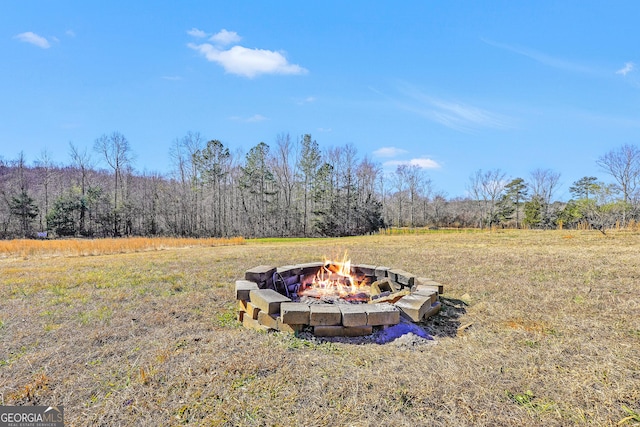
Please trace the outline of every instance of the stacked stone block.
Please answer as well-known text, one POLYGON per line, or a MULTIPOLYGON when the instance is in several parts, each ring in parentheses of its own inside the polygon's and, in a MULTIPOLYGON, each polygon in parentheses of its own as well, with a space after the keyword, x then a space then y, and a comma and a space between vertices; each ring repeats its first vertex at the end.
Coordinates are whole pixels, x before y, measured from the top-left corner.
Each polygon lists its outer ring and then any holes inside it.
POLYGON ((319 262, 278 267, 263 265, 252 268, 245 273, 245 279, 236 281, 235 288, 235 295, 238 302, 238 320, 246 327, 261 331, 279 331, 293 333, 298 332, 305 328, 311 328, 316 336, 359 336, 371 334, 374 328, 394 325, 400 322, 400 316, 417 322, 437 314, 440 309, 439 295, 443 292, 443 285, 428 278, 419 278, 403 270, 371 265, 352 265, 352 274, 366 278, 378 294, 374 296, 368 304, 335 304, 294 302, 282 293, 282 289, 276 290, 276 281, 290 289, 294 289, 305 277, 315 276, 324 263, 319 262))

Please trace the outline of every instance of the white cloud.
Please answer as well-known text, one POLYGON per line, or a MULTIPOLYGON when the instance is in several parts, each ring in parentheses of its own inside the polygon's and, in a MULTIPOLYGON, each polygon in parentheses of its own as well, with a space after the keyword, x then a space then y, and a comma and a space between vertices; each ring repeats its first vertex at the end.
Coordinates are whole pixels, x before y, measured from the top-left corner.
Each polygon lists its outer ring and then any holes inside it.
POLYGON ((410 84, 400 82, 397 89, 405 98, 400 98, 386 95, 382 92, 374 88, 369 89, 386 98, 398 108, 408 111, 458 131, 465 132, 472 132, 480 128, 509 129, 514 126, 511 118, 474 106, 465 103, 437 98, 424 93, 418 88, 410 84))
POLYGON ((400 85, 400 91, 417 102, 410 103, 406 101, 401 101, 397 102, 399 107, 412 112, 447 127, 464 132, 469 132, 478 128, 482 128, 507 129, 512 127, 509 119, 493 112, 457 101, 451 101, 433 97, 423 93, 417 88, 410 85, 400 85))
POLYGON ((13 37, 23 42, 29 43, 44 49, 50 48, 50 44, 47 39, 32 32, 24 32, 13 37))
POLYGON ((191 36, 199 38, 203 38, 207 36, 207 35, 208 34, 203 31, 196 28, 192 28, 192 29, 187 31, 187 34, 191 35, 191 36))
POLYGON ((256 114, 246 119, 246 122, 258 122, 263 121, 267 119, 265 116, 258 114, 256 114))
POLYGON ((631 62, 627 62, 623 68, 619 70, 616 71, 616 74, 620 74, 624 76, 625 76, 634 69, 634 64, 631 62))
POLYGON ((162 79, 172 81, 177 81, 182 80, 182 77, 178 76, 162 76, 162 79))
POLYGON ((434 160, 433 159, 425 158, 414 158, 409 161, 410 166, 411 165, 416 165, 422 168, 427 169, 434 169, 439 168, 442 166, 434 160))
POLYGON ((503 129, 510 127, 507 119, 499 115, 483 109, 462 103, 453 101, 448 101, 431 97, 417 95, 413 95, 420 97, 424 104, 420 106, 405 106, 405 108, 431 120, 453 129, 465 132, 469 132, 474 129, 484 127, 488 128, 503 129))
POLYGON ((312 96, 308 96, 307 98, 301 99, 296 102, 298 106, 299 105, 303 105, 315 102, 316 100, 316 98, 312 96))
POLYGON ((76 37, 76 33, 73 30, 69 29, 70 30, 66 30, 65 33, 68 37, 76 37))
POLYGON ((402 165, 414 165, 424 169, 437 169, 442 166, 434 160, 429 158, 421 157, 423 158, 415 158, 408 160, 393 160, 384 162, 383 166, 390 168, 393 168, 402 165))
POLYGON ((260 114, 256 114, 250 117, 246 118, 245 118, 238 116, 234 116, 230 117, 231 120, 249 123, 251 123, 260 122, 268 119, 264 116, 260 114))
POLYGON ((303 74, 307 72, 306 69, 295 64, 290 64, 284 56, 279 52, 262 49, 251 49, 236 45, 227 50, 222 50, 208 43, 200 44, 189 43, 188 47, 198 52, 205 57, 208 61, 217 63, 223 67, 227 73, 235 74, 251 78, 261 74, 303 74))
POLYGON ((318 132, 325 133, 332 132, 332 128, 325 128, 319 127, 321 128, 317 128, 318 132))
POLYGON ((580 72, 584 72, 586 73, 594 71, 589 67, 566 60, 562 58, 552 56, 545 53, 522 47, 496 42, 486 39, 482 39, 482 41, 492 46, 502 49, 510 51, 517 54, 522 55, 548 66, 569 71, 580 72))
POLYGON ((217 44, 217 45, 224 46, 234 44, 240 42, 241 38, 236 32, 225 30, 227 29, 223 29, 215 35, 211 36, 209 40, 217 44))
POLYGON ((435 108, 432 113, 434 118, 441 123, 454 128, 461 128, 468 125, 497 128, 504 127, 504 123, 499 116, 486 110, 465 104, 435 99, 431 99, 431 103, 435 108))
POLYGON ((406 150, 395 147, 383 147, 379 149, 374 151, 373 154, 377 157, 384 157, 388 158, 391 157, 395 157, 399 155, 407 153, 407 151, 406 150))

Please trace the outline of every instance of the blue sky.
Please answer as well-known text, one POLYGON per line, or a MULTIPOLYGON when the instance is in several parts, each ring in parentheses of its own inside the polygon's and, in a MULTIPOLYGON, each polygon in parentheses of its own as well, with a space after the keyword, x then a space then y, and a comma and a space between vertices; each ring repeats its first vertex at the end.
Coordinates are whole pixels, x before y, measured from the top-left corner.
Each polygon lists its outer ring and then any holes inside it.
POLYGON ((235 1, 137 2, 113 0, 108 2, 4 0, 0 17, 0 157, 10 161, 22 150, 31 164, 46 149, 57 162, 69 164, 69 143, 91 149, 96 138, 117 130, 127 137, 136 156, 136 170, 167 172, 171 167, 169 151, 173 141, 192 131, 244 152, 261 141, 274 145, 278 134, 288 133, 294 138, 310 132, 323 149, 353 143, 361 157, 367 156, 392 172, 398 163, 409 162, 424 166, 435 188, 452 196, 464 196, 470 175, 478 169, 501 169, 511 178, 524 177, 537 167, 562 173, 556 198, 569 198, 568 186, 583 176, 592 175, 611 181, 594 163, 599 156, 623 144, 637 144, 640 139, 640 57, 638 21, 640 1, 416 1, 394 2, 358 1, 235 1))

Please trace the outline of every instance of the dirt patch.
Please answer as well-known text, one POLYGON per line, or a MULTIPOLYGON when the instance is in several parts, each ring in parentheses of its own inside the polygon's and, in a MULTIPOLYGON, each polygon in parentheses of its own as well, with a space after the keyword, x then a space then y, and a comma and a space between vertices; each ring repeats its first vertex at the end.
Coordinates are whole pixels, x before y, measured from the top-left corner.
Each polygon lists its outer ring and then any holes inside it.
POLYGON ((460 329, 462 325, 461 319, 467 312, 466 308, 468 304, 460 299, 440 297, 442 308, 438 315, 428 319, 424 323, 426 329, 435 337, 441 337, 455 338, 461 331, 460 329))

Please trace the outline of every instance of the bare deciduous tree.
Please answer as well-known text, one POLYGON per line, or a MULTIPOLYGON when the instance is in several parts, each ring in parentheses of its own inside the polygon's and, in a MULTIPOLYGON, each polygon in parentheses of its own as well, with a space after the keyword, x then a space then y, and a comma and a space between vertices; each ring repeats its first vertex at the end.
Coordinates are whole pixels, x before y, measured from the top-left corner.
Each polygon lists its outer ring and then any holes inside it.
MULTIPOLYGON (((616 182, 617 189, 622 192, 624 204, 628 205, 631 199, 634 195, 640 181, 640 149, 634 145, 625 144, 618 148, 610 151, 598 159, 596 163, 607 173, 611 175, 616 182)), ((623 212, 623 223, 626 223, 626 208, 623 212)))
POLYGON ((551 226, 550 208, 553 195, 558 185, 561 174, 550 169, 543 169, 539 168, 530 172, 530 180, 528 184, 531 191, 531 198, 539 201, 541 205, 541 223, 545 228, 551 226))
POLYGON ((396 169, 395 174, 392 175, 392 186, 396 191, 394 197, 397 201, 397 220, 396 225, 399 227, 403 227, 404 224, 403 219, 403 204, 407 197, 406 193, 408 188, 407 176, 405 172, 407 165, 399 165, 396 169))
POLYGON ((401 176, 396 179, 405 184, 409 199, 409 223, 411 227, 417 226, 416 211, 420 206, 426 213, 426 205, 419 206, 427 203, 431 188, 431 182, 425 174, 423 169, 419 165, 403 164, 396 169, 396 174, 401 176))
POLYGON ((171 147, 170 154, 174 168, 173 175, 180 185, 177 189, 175 207, 172 223, 174 228, 179 235, 188 236, 196 236, 201 212, 203 186, 199 174, 196 162, 196 154, 202 150, 205 140, 198 132, 188 132, 184 137, 176 139, 171 147))
POLYGON ((43 190, 43 205, 40 206, 39 213, 40 231, 44 230, 46 225, 43 220, 49 212, 49 188, 56 168, 49 151, 45 149, 41 152, 40 156, 36 161, 36 166, 39 170, 40 179, 39 180, 43 190))
POLYGON ((495 213, 496 205, 505 188, 506 183, 505 178, 506 174, 498 168, 484 172, 477 170, 470 178, 470 182, 468 189, 475 199, 480 209, 480 216, 479 220, 480 226, 483 229, 485 222, 490 226, 495 220, 495 213))
POLYGON ((506 183, 505 178, 506 174, 499 169, 494 169, 486 172, 485 173, 482 178, 482 182, 483 194, 489 205, 489 212, 488 225, 491 226, 496 220, 495 216, 496 205, 505 188, 506 183))
POLYGON ((114 200, 113 213, 113 235, 117 237, 120 233, 119 222, 119 209, 118 194, 122 181, 122 174, 129 169, 132 158, 132 152, 128 141, 125 136, 118 132, 114 132, 110 135, 104 135, 97 139, 94 144, 94 150, 102 156, 107 164, 114 171, 114 192, 113 196, 114 200))
POLYGON ((276 149, 272 159, 275 176, 279 190, 278 193, 282 201, 279 207, 281 212, 280 218, 282 222, 280 233, 283 235, 289 234, 293 231, 292 227, 296 213, 297 206, 294 206, 295 173, 295 166, 298 162, 298 146, 292 142, 289 134, 279 134, 276 138, 276 149))
POLYGON ((432 216, 434 226, 438 227, 442 225, 442 221, 445 215, 445 211, 447 203, 447 194, 442 191, 437 191, 433 197, 432 203, 430 204, 431 210, 431 218, 432 216))
MULTIPOLYGON (((89 153, 87 152, 86 148, 81 151, 72 143, 70 143, 70 151, 69 151, 74 167, 77 168, 80 174, 80 181, 81 197, 86 200, 87 194, 87 190, 89 185, 88 178, 89 171, 93 169, 93 163, 89 153)), ((86 214, 87 208, 86 203, 82 203, 80 210, 80 227, 79 231, 81 235, 86 233, 86 214)))
POLYGON ((536 197, 543 201, 547 205, 551 203, 551 199, 559 183, 560 173, 554 171, 550 169, 542 169, 538 168, 530 172, 530 180, 528 185, 532 192, 531 196, 536 197))
POLYGON ((301 144, 301 152, 297 166, 301 174, 303 198, 303 235, 307 236, 309 229, 309 216, 311 197, 309 196, 318 171, 322 165, 321 162, 321 155, 318 144, 315 140, 312 139, 310 134, 304 134, 301 144))

